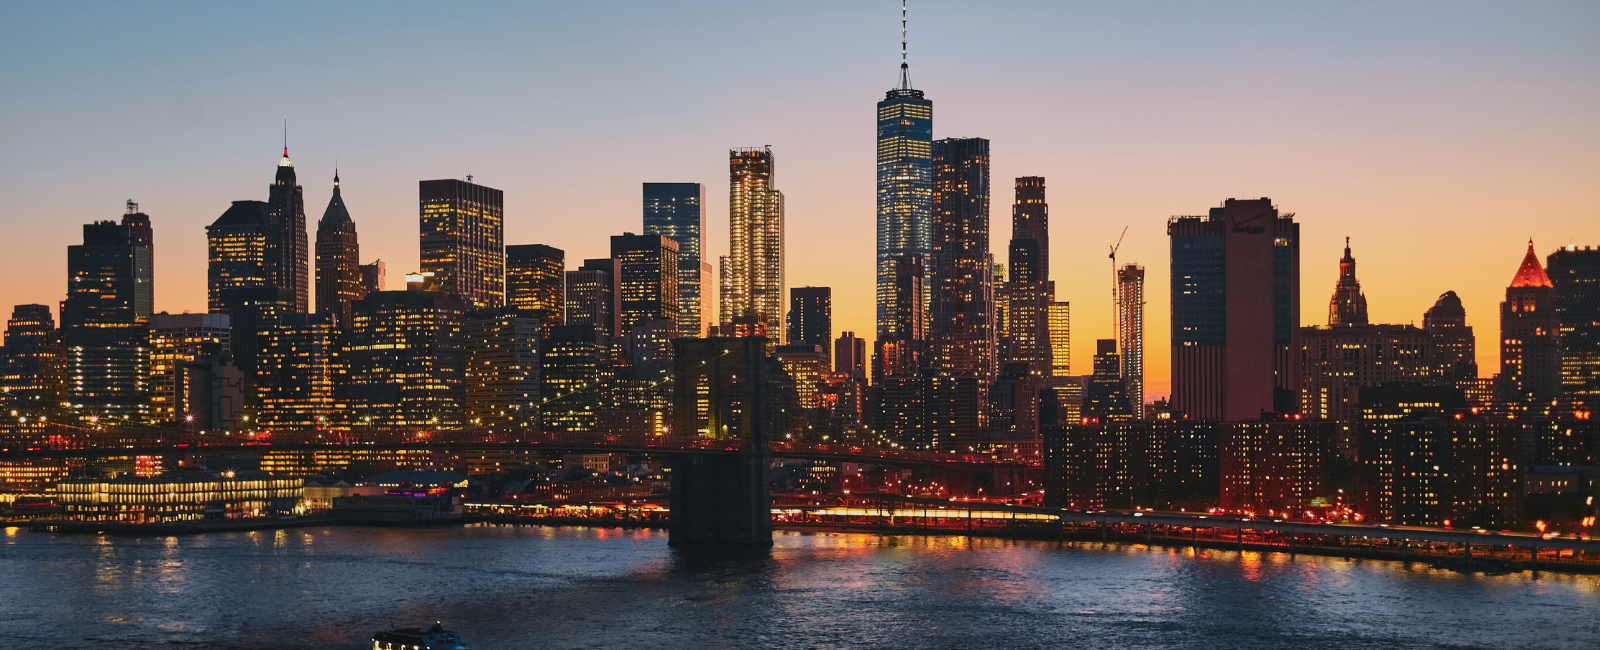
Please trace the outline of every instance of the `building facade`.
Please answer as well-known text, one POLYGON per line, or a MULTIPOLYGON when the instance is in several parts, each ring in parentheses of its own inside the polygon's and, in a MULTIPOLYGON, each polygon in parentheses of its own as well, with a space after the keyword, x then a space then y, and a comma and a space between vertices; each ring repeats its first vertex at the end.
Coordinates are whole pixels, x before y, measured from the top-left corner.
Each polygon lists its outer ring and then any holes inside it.
POLYGON ((1530 239, 1526 255, 1506 292, 1506 299, 1501 304, 1501 368, 1498 387, 1502 398, 1510 400, 1550 400, 1561 394, 1561 366, 1560 325, 1555 309, 1553 284, 1541 265, 1530 239))
POLYGON ((681 336, 705 336, 707 328, 715 324, 712 311, 715 283, 710 265, 704 258, 706 248, 705 217, 705 185, 698 183, 643 183, 643 225, 645 234, 666 236, 679 244, 679 314, 678 323, 681 336))
MULTIPOLYGON (((348 369, 344 367, 335 313, 287 314, 268 327, 260 339, 260 356, 256 365, 254 387, 257 394, 254 423, 256 427, 266 429, 323 430, 348 426, 343 417, 346 405, 340 394, 348 369)), ((420 378, 424 384, 432 378, 420 378)))
POLYGON ((468 308, 498 307, 505 303, 504 196, 501 190, 475 184, 469 178, 465 181, 454 179, 420 181, 419 186, 421 245, 421 272, 432 273, 442 292, 459 296, 468 308))
POLYGON ((620 328, 619 317, 621 312, 614 284, 620 274, 617 261, 611 258, 585 260, 581 268, 566 273, 566 324, 592 327, 598 337, 597 342, 604 348, 609 349, 620 328))
POLYGON ((68 247, 68 292, 61 308, 65 400, 83 417, 142 422, 148 419, 148 321, 153 311, 150 290, 152 279, 150 249, 135 242, 128 227, 109 220, 84 225, 83 244, 68 247))
POLYGON ((635 328, 659 320, 669 320, 675 329, 680 313, 678 299, 678 242, 660 235, 638 235, 627 233, 611 237, 611 259, 616 262, 617 278, 616 286, 619 330, 614 335, 620 337, 635 328))
POLYGON ((548 332, 551 328, 563 324, 565 315, 565 273, 564 250, 540 244, 506 246, 506 286, 507 304, 525 317, 538 319, 542 332, 548 332))
POLYGON ((784 256, 784 196, 775 186, 775 160, 770 147, 730 149, 730 254, 724 259, 720 322, 724 327, 732 325, 739 319, 752 319, 763 324, 766 335, 772 343, 784 340, 783 300, 785 291, 784 256))
POLYGON ((1145 270, 1141 265, 1127 264, 1117 270, 1117 314, 1118 344, 1120 348, 1121 376, 1132 417, 1139 419, 1144 419, 1144 313, 1145 299, 1144 288, 1145 270))
POLYGON ((1600 248, 1568 246, 1551 253, 1547 258, 1547 271, 1554 288, 1554 308, 1559 327, 1562 393, 1583 400, 1590 405, 1600 405, 1600 248))
POLYGON ((464 392, 467 424, 472 427, 538 430, 539 423, 541 319, 525 315, 513 309, 475 311, 466 316, 463 329, 466 357, 464 392))
POLYGON ((794 287, 790 291, 787 331, 787 340, 790 345, 813 345, 822 346, 826 354, 833 340, 832 331, 832 295, 830 287, 808 287, 794 287))
POLYGON ((316 312, 320 314, 334 314, 340 327, 347 326, 350 321, 352 304, 366 295, 359 258, 359 247, 356 227, 342 199, 339 178, 336 171, 334 178, 333 194, 323 216, 318 222, 316 248, 316 312))
POLYGON ((1045 195, 1045 179, 1041 177, 1024 177, 1016 179, 1011 239, 1009 249, 1010 280, 1005 283, 1002 294, 1004 307, 995 310, 1005 316, 996 318, 1006 342, 1002 354, 1002 364, 1025 363, 1031 372, 1048 375, 1052 366, 1052 351, 1049 329, 1049 310, 1054 301, 1054 287, 1049 278, 1048 206, 1045 195))
POLYGON ((168 314, 164 312, 151 316, 149 322, 148 373, 147 383, 150 388, 150 419, 155 423, 185 425, 193 422, 188 418, 198 409, 191 406, 187 398, 193 392, 189 384, 196 379, 190 373, 193 363, 204 358, 227 354, 231 346, 231 323, 228 314, 168 314))
MULTIPOLYGON (((899 310, 907 303, 898 296, 897 267, 902 257, 909 255, 927 259, 932 252, 932 191, 933 183, 932 142, 932 103, 922 91, 910 87, 907 65, 902 62, 899 86, 886 92, 883 100, 876 104, 876 307, 877 339, 903 339, 903 333, 896 329, 907 320, 899 310)), ((925 285, 919 292, 923 303, 918 306, 919 316, 926 316, 928 291, 925 285)))
POLYGON ((1429 337, 1430 353, 1433 359, 1435 377, 1445 382, 1451 383, 1475 380, 1478 376, 1478 368, 1475 355, 1475 338, 1472 327, 1466 324, 1465 310, 1460 299, 1454 291, 1447 291, 1424 313, 1423 326, 1429 337))
POLYGON ((348 369, 350 426, 358 431, 360 427, 394 428, 462 426, 464 415, 464 377, 465 360, 462 330, 465 311, 464 300, 452 294, 423 290, 419 284, 414 290, 374 292, 355 303, 350 331, 343 352, 348 369))
POLYGON ((937 140, 934 144, 933 249, 928 275, 931 288, 928 338, 935 368, 943 375, 975 377, 988 382, 996 375, 997 367, 992 256, 989 251, 989 141, 979 138, 937 140))

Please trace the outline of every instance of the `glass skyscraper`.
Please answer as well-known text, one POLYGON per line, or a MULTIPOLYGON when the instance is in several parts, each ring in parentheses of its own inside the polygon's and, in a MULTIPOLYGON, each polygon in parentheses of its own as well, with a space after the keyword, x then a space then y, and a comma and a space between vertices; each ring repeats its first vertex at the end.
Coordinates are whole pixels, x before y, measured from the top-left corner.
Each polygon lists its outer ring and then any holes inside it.
POLYGON ((703 258, 705 243, 705 185, 698 183, 643 183, 643 222, 645 234, 665 236, 679 242, 679 333, 683 336, 702 336, 712 317, 712 268, 703 258))
MULTIPOLYGON (((932 252, 931 218, 932 169, 932 102, 924 97, 923 91, 912 89, 903 63, 899 87, 886 92, 885 99, 877 103, 876 320, 879 339, 899 336, 896 308, 896 261, 901 255, 911 254, 927 258, 932 252)), ((924 299, 930 294, 924 289, 924 299)))
POLYGON ((421 246, 421 272, 433 274, 443 291, 461 297, 470 308, 497 307, 505 304, 505 253, 503 239, 503 194, 500 190, 453 179, 423 181, 419 183, 421 246))

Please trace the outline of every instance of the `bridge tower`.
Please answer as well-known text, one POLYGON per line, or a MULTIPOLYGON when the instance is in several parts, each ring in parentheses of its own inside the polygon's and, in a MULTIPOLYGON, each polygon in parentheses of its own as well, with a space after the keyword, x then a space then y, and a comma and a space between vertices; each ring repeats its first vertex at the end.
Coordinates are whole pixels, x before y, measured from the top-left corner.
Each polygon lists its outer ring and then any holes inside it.
POLYGON ((673 467, 671 483, 671 522, 669 543, 674 546, 726 545, 726 546, 772 546, 771 504, 767 473, 771 458, 766 434, 767 406, 763 401, 767 379, 766 337, 716 337, 712 338, 681 338, 675 340, 674 417, 671 435, 705 440, 709 452, 681 455, 673 467), (739 450, 733 454, 723 450, 730 446, 739 450))

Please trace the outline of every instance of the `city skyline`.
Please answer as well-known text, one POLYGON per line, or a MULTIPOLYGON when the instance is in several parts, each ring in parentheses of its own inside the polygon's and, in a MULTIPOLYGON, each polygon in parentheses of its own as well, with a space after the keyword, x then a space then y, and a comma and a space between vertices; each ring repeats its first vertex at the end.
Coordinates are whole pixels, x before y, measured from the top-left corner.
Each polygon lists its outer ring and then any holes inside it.
MULTIPOLYGON (((1581 109, 1599 91, 1597 46, 1577 39, 1586 9, 1536 17, 1469 7, 1441 19, 1414 5, 1389 9, 1389 25, 1358 24, 1338 9, 1280 9, 1233 26, 1239 7, 1046 8, 1033 20, 944 5, 912 6, 909 54, 915 85, 941 104, 934 137, 981 136, 994 142, 994 182, 1035 175, 1051 178, 1053 272, 1058 300, 1074 302, 1074 367, 1088 369, 1095 339, 1113 337, 1103 254, 1124 225, 1130 234, 1117 259, 1147 267, 1146 398, 1169 392, 1166 218, 1236 199, 1269 196, 1302 225, 1301 324, 1324 322, 1323 294, 1335 283, 1344 235, 1356 242, 1372 323, 1416 323, 1438 295, 1455 290, 1480 337, 1498 332, 1498 302, 1530 236, 1541 260, 1558 246, 1600 239, 1594 213, 1596 163, 1587 158, 1600 134, 1581 109), (1181 65, 1167 49, 1134 55, 1144 36, 1095 52, 1153 20, 1155 34, 1200 27, 1242 41, 1259 32, 1269 50, 1309 36, 1305 53, 1275 52, 1270 66, 1231 46, 1207 46, 1181 65), (1015 44, 963 60, 971 48, 950 46, 965 22, 986 40, 1001 29, 1038 30, 1038 21, 1076 36, 1030 61, 1015 44), (1177 93, 1190 106, 1204 105, 1218 79, 1227 92, 1259 92, 1260 104, 1225 114, 1201 107, 1185 113, 1149 107, 1177 93), (1450 40, 1501 28, 1506 43, 1465 51, 1450 40), (1000 95, 1041 86, 1046 89, 1019 101, 1000 95), (1389 93, 1381 110, 1367 104, 1381 90, 1389 93), (1293 80, 1298 73, 1318 79, 1315 89, 1293 80), (1385 56, 1361 55, 1358 45, 1376 47, 1385 56), (1496 64, 1467 74, 1471 62, 1496 64), (1378 60, 1410 74, 1380 70, 1378 60)), ((83 223, 116 218, 123 200, 134 199, 149 216, 162 259, 154 312, 205 311, 205 227, 240 199, 262 200, 260 186, 276 157, 283 113, 307 204, 325 205, 336 157, 362 233, 363 258, 388 260, 391 287, 403 273, 417 270, 415 182, 472 175, 506 193, 505 244, 547 244, 568 251, 569 271, 582 259, 605 257, 608 236, 637 229, 640 183, 683 180, 707 185, 707 259, 727 253, 724 150, 747 143, 769 143, 785 160, 788 286, 833 286, 836 330, 874 333, 871 104, 898 75, 898 7, 882 7, 836 9, 828 27, 784 9, 764 9, 796 22, 776 35, 777 62, 767 81, 803 89, 778 122, 720 118, 753 106, 704 77, 727 69, 693 50, 669 58, 704 64, 685 79, 728 103, 710 119, 685 113, 707 99, 671 94, 660 114, 634 117, 622 134, 594 138, 596 150, 640 129, 673 132, 647 141, 643 160, 624 164, 582 153, 554 168, 520 159, 585 142, 564 132, 598 119, 547 105, 560 127, 547 132, 487 109, 466 115, 486 119, 460 138, 444 126, 461 117, 425 102, 416 109, 383 109, 367 121, 365 99, 344 110, 323 109, 334 81, 313 79, 291 99, 214 91, 215 75, 184 81, 157 73, 114 114, 87 108, 99 96, 129 88, 72 89, 38 75, 53 68, 73 80, 105 74, 79 59, 4 74, 25 91, 4 104, 9 120, 5 221, 17 231, 4 248, 8 276, 28 279, 0 289, 0 303, 57 305, 66 266, 63 247, 76 243, 83 223), (802 62, 798 32, 809 27, 836 36, 839 52, 802 62), (84 118, 74 126, 43 108, 84 118), (450 141, 425 134, 429 127, 453 133, 450 141)), ((392 91, 383 73, 409 61, 383 65, 364 52, 329 58, 318 27, 290 31, 292 65, 348 73, 377 70, 377 97, 392 91)), ((216 46, 201 39, 133 53, 132 59, 179 71, 205 67, 216 46)), ((508 77, 494 91, 507 101, 546 82, 578 93, 590 82, 563 77, 555 65, 527 84, 508 77)), ((361 42, 421 29, 416 17, 398 16, 361 42)), ((660 16, 643 9, 621 19, 629 36, 660 16)), ((1478 345, 1484 375, 1499 367, 1499 346, 1478 345)), ((990 253, 1004 260, 1008 230, 991 231, 990 253)), ((278 72, 251 70, 236 78, 266 85, 278 72)), ((54 50, 19 32, 7 46, 54 50)), ((462 53, 427 50, 441 62, 461 61, 462 53)), ((355 20, 355 10, 338 10, 327 25, 355 20)), ((763 18, 743 14, 715 22, 719 27, 763 18)), ((191 19, 205 25, 225 16, 206 14, 191 19)), ((107 7, 98 20, 109 22, 120 10, 107 7)), ((501 70, 489 62, 472 79, 501 70)), ((88 36, 111 28, 92 20, 88 36)))

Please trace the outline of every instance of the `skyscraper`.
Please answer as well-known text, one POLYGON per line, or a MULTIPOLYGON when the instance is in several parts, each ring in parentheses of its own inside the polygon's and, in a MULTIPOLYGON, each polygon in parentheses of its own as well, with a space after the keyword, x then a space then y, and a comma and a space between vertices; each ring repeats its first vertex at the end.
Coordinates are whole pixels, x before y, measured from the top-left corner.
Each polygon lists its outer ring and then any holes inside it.
POLYGON ((788 317, 788 335, 787 342, 792 345, 797 344, 816 345, 828 350, 832 342, 832 304, 830 287, 808 287, 795 287, 790 290, 790 301, 788 317))
POLYGON ((550 337, 542 342, 540 350, 540 402, 541 426, 547 431, 592 431, 596 423, 596 408, 603 353, 592 326, 586 325, 565 325, 554 329, 550 337))
POLYGON ((921 308, 926 303, 922 290, 927 286, 924 267, 925 256, 909 253, 899 257, 895 267, 896 289, 893 294, 897 302, 891 311, 898 320, 887 336, 881 336, 875 342, 873 375, 875 384, 880 384, 883 378, 896 376, 905 377, 917 376, 926 365, 926 336, 923 326, 926 321, 921 308))
POLYGON ((1167 226, 1171 241, 1172 351, 1172 408, 1194 419, 1237 421, 1258 420, 1263 412, 1288 412, 1295 408, 1299 361, 1294 355, 1298 334, 1298 225, 1291 214, 1280 214, 1267 198, 1255 200, 1228 199, 1207 216, 1174 217, 1167 226))
POLYGON ((83 244, 68 247, 68 293, 61 310, 66 400, 84 416, 105 417, 137 422, 144 421, 148 413, 148 389, 145 373, 148 338, 147 324, 152 310, 150 291, 151 277, 150 249, 134 242, 127 227, 108 220, 84 225, 83 244))
POLYGON ((169 314, 162 312, 149 318, 148 377, 151 422, 165 424, 184 424, 193 411, 187 403, 190 365, 200 359, 227 354, 231 343, 230 317, 226 314, 169 314))
POLYGON ((566 324, 591 326, 594 330, 598 344, 607 349, 612 345, 612 339, 620 329, 619 318, 620 309, 615 284, 619 274, 619 266, 614 258, 586 259, 580 268, 566 273, 566 324))
POLYGON ((867 376, 866 340, 856 337, 852 331, 846 331, 834 342, 833 351, 833 372, 838 375, 845 375, 856 380, 864 380, 867 376))
POLYGON ((367 293, 386 290, 386 265, 383 260, 379 259, 371 263, 360 265, 361 280, 363 289, 362 293, 363 297, 367 293))
POLYGON ((1554 287, 1554 307, 1560 329, 1562 394, 1585 399, 1591 406, 1600 401, 1600 249, 1587 246, 1581 249, 1569 245, 1552 253, 1547 258, 1547 270, 1554 287))
POLYGON ((1530 239, 1526 255, 1506 292, 1506 299, 1501 304, 1501 365, 1499 390, 1506 400, 1547 400, 1559 396, 1562 388, 1559 325, 1554 303, 1554 285, 1541 265, 1530 239))
POLYGON ((151 259, 151 275, 150 290, 152 305, 154 296, 153 283, 154 274, 153 269, 153 230, 149 216, 139 210, 138 204, 130 198, 126 203, 126 211, 122 220, 122 225, 128 228, 131 241, 137 246, 140 246, 149 250, 151 259))
POLYGON ((1124 378, 1120 375, 1123 364, 1117 350, 1116 339, 1099 339, 1097 343, 1097 350, 1094 360, 1094 370, 1089 382, 1081 409, 1082 417, 1102 422, 1119 422, 1133 418, 1135 413, 1126 392, 1124 378))
POLYGON ((229 209, 207 227, 208 253, 208 309, 213 312, 230 312, 239 299, 235 290, 265 287, 276 287, 276 262, 268 257, 274 251, 269 242, 272 237, 271 218, 268 204, 260 201, 234 201, 229 209))
POLYGON ((1126 264, 1117 272, 1117 315, 1118 341, 1121 347, 1120 372, 1129 406, 1135 419, 1144 419, 1143 352, 1144 322, 1144 268, 1136 264, 1126 264))
MULTIPOLYGON (((902 256, 913 255, 926 259, 932 252, 932 102, 911 85, 905 45, 905 18, 903 9, 902 24, 902 62, 897 86, 885 93, 885 98, 877 103, 876 214, 876 304, 877 340, 904 338, 896 328, 906 320, 896 310, 906 303, 897 296, 897 267, 902 256)), ((925 301, 918 309, 925 313, 928 305, 925 301)), ((923 287, 923 301, 929 296, 923 287)))
POLYGON ((505 304, 505 257, 503 230, 503 191, 471 183, 469 178, 465 181, 454 179, 419 181, 421 248, 421 272, 432 273, 442 292, 460 296, 469 308, 497 307, 505 304))
POLYGON ((1050 345, 1052 349, 1051 382, 1051 387, 1060 387, 1072 378, 1070 352, 1071 354, 1070 329, 1070 303, 1065 301, 1050 303, 1048 312, 1050 345))
POLYGON ((1049 306, 1054 300, 1054 286, 1049 277, 1048 207, 1045 199, 1045 179, 1041 177, 1023 177, 1016 179, 1015 202, 1013 206, 1012 237, 1009 247, 1010 280, 1004 284, 1005 316, 1001 324, 1004 328, 1003 336, 1007 341, 1003 363, 1025 363, 1031 372, 1050 374, 1052 353, 1049 331, 1049 306))
POLYGON ((373 292, 354 304, 351 326, 342 351, 348 372, 351 425, 376 427, 455 426, 462 425, 464 396, 463 381, 465 358, 461 333, 464 317, 463 299, 452 294, 424 290, 422 282, 408 283, 408 290, 373 292))
POLYGON ((542 321, 510 309, 476 311, 467 315, 463 329, 466 353, 465 400, 467 424, 473 427, 498 427, 537 428, 540 391, 540 332, 542 321))
POLYGON ((934 143, 933 248, 930 281, 929 342, 935 366, 941 374, 993 379, 996 369, 992 268, 993 264, 989 249, 989 141, 979 138, 940 140, 934 143))
POLYGON ((618 276, 615 289, 619 295, 618 330, 615 335, 620 337, 636 327, 658 320, 670 320, 675 328, 680 312, 678 302, 678 242, 660 235, 637 235, 626 232, 623 236, 611 236, 611 259, 616 260, 618 276))
POLYGON ((770 147, 730 149, 730 252, 723 271, 726 277, 720 321, 724 326, 731 326, 736 319, 749 318, 764 324, 769 346, 784 339, 783 304, 785 283, 784 268, 784 201, 782 193, 775 188, 775 161, 770 147))
POLYGON ((1347 236, 1344 255, 1339 264, 1340 276, 1330 303, 1328 325, 1333 326, 1368 325, 1367 303, 1356 276, 1356 262, 1352 255, 1347 236))
POLYGON ((0 381, 8 393, 19 399, 32 401, 39 406, 53 407, 60 404, 62 385, 60 375, 62 356, 60 336, 48 306, 36 304, 15 305, 7 326, 4 345, 4 354, 0 361, 3 372, 0 381))
POLYGON ((1447 383, 1478 378, 1478 369, 1475 359, 1475 338, 1472 327, 1466 324, 1465 312, 1461 301, 1454 291, 1447 291, 1438 298, 1435 304, 1425 312, 1423 322, 1429 337, 1429 347, 1434 367, 1433 374, 1447 383))
POLYGON ((308 257, 308 242, 305 219, 303 191, 296 181, 296 175, 285 146, 273 183, 269 189, 268 209, 269 223, 267 246, 268 265, 272 271, 273 286, 293 292, 294 300, 292 311, 305 314, 309 309, 310 271, 308 257))
POLYGON ((704 260, 705 240, 705 185, 698 183, 643 183, 644 234, 667 236, 679 244, 679 331, 682 336, 704 336, 708 327, 714 323, 711 310, 714 281, 710 264, 704 260))
MULTIPOLYGON (((330 312, 313 314, 287 314, 273 322, 260 336, 260 351, 253 383, 257 392, 256 425, 265 428, 317 430, 349 424, 333 421, 347 411, 338 402, 336 392, 342 354, 336 334, 336 314, 330 312)), ((440 380, 432 376, 411 376, 418 386, 428 386, 440 380)))
POLYGON ((562 324, 565 311, 564 277, 565 273, 564 250, 540 244, 506 246, 506 282, 507 304, 524 316, 540 319, 540 331, 547 334, 551 328, 562 324))
POLYGON ((359 250, 356 228, 341 197, 340 181, 336 171, 334 178, 333 194, 323 216, 318 224, 316 248, 316 313, 336 315, 338 327, 347 327, 350 321, 352 303, 365 295, 359 260, 359 250))

